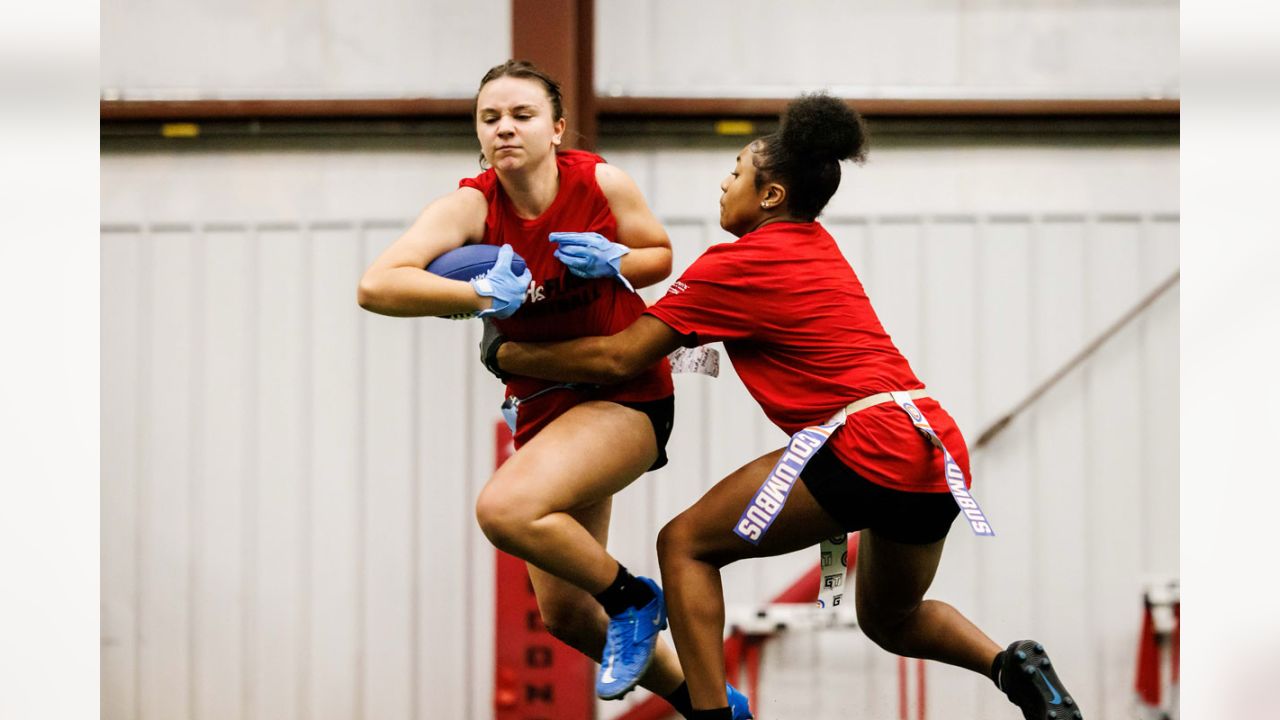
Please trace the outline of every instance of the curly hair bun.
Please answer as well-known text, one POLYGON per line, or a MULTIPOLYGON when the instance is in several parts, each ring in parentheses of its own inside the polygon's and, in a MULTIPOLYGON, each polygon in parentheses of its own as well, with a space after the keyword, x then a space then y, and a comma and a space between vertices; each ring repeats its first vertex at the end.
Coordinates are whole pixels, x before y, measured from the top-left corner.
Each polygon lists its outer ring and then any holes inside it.
POLYGON ((860 116, 844 102, 824 93, 804 94, 789 104, 782 116, 778 137, 780 145, 789 153, 814 159, 839 161, 849 159, 859 162, 863 161, 867 138, 864 124, 860 116))

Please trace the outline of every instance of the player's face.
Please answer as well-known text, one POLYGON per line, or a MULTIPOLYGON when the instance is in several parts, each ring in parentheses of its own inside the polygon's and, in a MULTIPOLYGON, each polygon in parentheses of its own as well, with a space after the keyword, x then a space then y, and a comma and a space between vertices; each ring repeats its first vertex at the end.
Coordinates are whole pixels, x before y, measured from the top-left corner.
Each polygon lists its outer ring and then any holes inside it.
POLYGON ((753 142, 747 146, 738 154, 733 171, 721 182, 720 223, 722 228, 739 237, 755 229, 767 217, 760 207, 764 189, 756 190, 755 183, 757 170, 754 163, 755 155, 753 142))
POLYGON ((488 163, 500 171, 510 171, 533 166, 551 154, 559 143, 565 128, 565 119, 555 120, 551 103, 542 84, 536 80, 508 76, 492 80, 481 88, 477 98, 476 129, 483 153, 488 163))

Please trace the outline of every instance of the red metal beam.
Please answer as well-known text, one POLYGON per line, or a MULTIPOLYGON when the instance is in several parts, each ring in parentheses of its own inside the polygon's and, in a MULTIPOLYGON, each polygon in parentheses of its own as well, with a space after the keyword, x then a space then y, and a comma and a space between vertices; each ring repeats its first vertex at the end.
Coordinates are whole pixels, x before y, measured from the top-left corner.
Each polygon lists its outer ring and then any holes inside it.
POLYGON ((591 55, 593 0, 512 0, 512 57, 532 61, 560 82, 564 109, 569 129, 564 138, 566 147, 595 148, 596 117, 591 55))
POLYGON ((587 150, 595 150, 598 145, 598 127, 599 123, 598 98, 595 92, 594 73, 594 0, 577 0, 577 39, 578 47, 576 84, 579 91, 577 106, 577 118, 578 146, 587 150))
POLYGON ((916 658, 917 674, 917 720, 926 720, 927 715, 926 667, 925 660, 916 658))
POLYGON ((898 692, 899 720, 909 720, 908 707, 909 700, 907 680, 907 659, 904 657, 898 657, 897 669, 898 673, 898 692))

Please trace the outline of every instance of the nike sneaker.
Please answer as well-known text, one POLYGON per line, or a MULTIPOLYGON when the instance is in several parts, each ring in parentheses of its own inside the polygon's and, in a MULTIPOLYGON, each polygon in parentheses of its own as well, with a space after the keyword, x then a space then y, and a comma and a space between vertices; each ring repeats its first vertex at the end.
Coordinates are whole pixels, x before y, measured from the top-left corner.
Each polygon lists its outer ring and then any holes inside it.
POLYGON ((1043 646, 1034 640, 1022 640, 1010 644, 1006 650, 1000 667, 997 685, 1022 712, 1025 720, 1082 720, 1082 713, 1056 674, 1043 646))
POLYGON ((730 684, 726 684, 726 689, 729 706, 732 712, 732 720, 753 720, 754 717, 749 708, 749 702, 745 695, 730 684))
POLYGON ((619 699, 632 690, 651 664, 659 632, 667 627, 667 617, 663 593, 656 582, 648 578, 637 576, 638 580, 649 586, 654 594, 654 599, 639 609, 629 607, 619 615, 611 616, 596 685, 597 696, 605 700, 619 699))

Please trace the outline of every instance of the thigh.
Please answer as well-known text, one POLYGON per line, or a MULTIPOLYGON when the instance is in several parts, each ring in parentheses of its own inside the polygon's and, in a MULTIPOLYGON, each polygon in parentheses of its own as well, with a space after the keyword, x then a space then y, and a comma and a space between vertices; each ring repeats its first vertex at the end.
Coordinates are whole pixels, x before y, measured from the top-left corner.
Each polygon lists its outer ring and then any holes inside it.
POLYGON ((657 443, 651 423, 645 413, 611 402, 591 401, 574 406, 546 426, 501 466, 486 487, 485 492, 497 492, 537 514, 567 511, 591 506, 609 498, 635 480, 651 466, 657 456, 657 443))
POLYGON ((828 444, 815 453, 802 474, 802 480, 823 508, 831 512, 848 532, 873 528, 879 537, 915 544, 931 544, 945 537, 960 509, 950 493, 907 492, 879 485, 843 463, 834 453, 828 444))
POLYGON ((693 545, 693 550, 699 557, 721 566, 743 558, 780 555, 813 546, 826 537, 844 534, 843 527, 819 505, 803 482, 798 479, 792 484, 786 503, 772 524, 755 545, 734 533, 735 526, 783 452, 785 448, 766 454, 743 466, 719 482, 674 521, 676 533, 682 541, 693 545))
POLYGON ((933 581, 943 549, 945 538, 929 544, 911 544, 889 539, 873 528, 860 532, 856 568, 856 599, 859 612, 872 611, 883 613, 896 613, 912 610, 921 600, 933 581))

